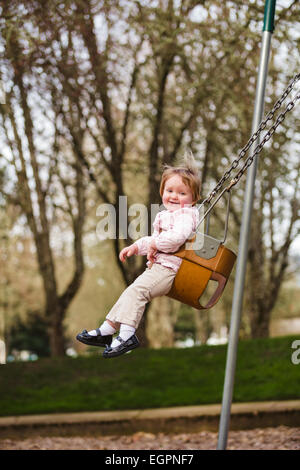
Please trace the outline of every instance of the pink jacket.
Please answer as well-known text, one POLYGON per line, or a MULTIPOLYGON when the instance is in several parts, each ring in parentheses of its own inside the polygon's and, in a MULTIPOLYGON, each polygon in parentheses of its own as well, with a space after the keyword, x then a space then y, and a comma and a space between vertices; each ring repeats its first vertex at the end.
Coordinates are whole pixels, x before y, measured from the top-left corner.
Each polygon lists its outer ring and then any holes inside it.
MULTIPOLYGON (((177 272, 181 264, 182 260, 179 258, 170 254, 175 252, 181 247, 196 228, 199 222, 199 213, 197 207, 190 207, 179 209, 173 212, 166 210, 159 212, 156 217, 153 224, 154 230, 152 236, 143 237, 135 242, 138 247, 138 255, 146 255, 148 250, 148 245, 154 237, 158 251, 155 257, 155 262, 164 266, 172 269, 177 272)), ((150 266, 149 261, 146 265, 150 266)))

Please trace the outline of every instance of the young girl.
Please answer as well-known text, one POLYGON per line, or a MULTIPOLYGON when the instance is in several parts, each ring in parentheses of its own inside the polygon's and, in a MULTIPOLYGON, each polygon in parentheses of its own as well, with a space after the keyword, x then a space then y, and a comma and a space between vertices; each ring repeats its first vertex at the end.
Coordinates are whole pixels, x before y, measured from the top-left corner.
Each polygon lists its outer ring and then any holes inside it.
POLYGON ((165 210, 158 213, 153 223, 154 229, 152 236, 143 237, 121 251, 119 257, 122 262, 132 255, 147 255, 147 268, 122 294, 107 316, 103 324, 95 330, 89 331, 85 330, 77 335, 76 339, 86 344, 106 347, 103 353, 104 359, 119 356, 139 346, 139 342, 135 332, 141 320, 146 304, 154 298, 165 295, 170 291, 173 281, 182 261, 181 259, 171 254, 177 251, 185 242, 196 228, 199 221, 198 210, 194 206, 200 197, 200 180, 197 174, 197 170, 192 166, 187 165, 176 167, 166 167, 163 173, 160 188, 160 193, 165 210), (119 328, 119 335, 113 340, 112 336, 119 328))

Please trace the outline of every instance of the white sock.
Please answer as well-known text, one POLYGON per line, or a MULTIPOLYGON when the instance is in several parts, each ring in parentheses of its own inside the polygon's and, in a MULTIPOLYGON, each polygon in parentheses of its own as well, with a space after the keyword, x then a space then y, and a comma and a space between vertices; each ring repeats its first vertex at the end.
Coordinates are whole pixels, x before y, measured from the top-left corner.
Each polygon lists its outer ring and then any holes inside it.
MULTIPOLYGON (((136 330, 135 328, 125 324, 121 324, 119 335, 124 341, 128 340, 131 336, 133 336, 136 330)), ((114 348, 120 345, 121 343, 116 339, 114 339, 111 345, 112 348, 114 348)))
MULTIPOLYGON (((116 331, 117 330, 113 327, 111 325, 108 321, 105 320, 103 324, 99 327, 101 335, 104 336, 109 335, 113 335, 116 331)), ((96 330, 92 330, 87 333, 92 336, 97 336, 98 334, 96 330)))

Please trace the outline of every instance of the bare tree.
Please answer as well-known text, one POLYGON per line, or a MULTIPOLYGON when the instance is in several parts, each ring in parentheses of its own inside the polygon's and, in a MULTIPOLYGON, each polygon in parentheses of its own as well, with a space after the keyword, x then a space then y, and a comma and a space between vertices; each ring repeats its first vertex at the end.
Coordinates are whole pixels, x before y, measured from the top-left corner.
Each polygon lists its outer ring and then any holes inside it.
MULTIPOLYGON (((134 189, 139 182, 140 192, 148 208, 149 217, 151 204, 160 203, 158 187, 163 163, 172 164, 190 146, 197 156, 202 177, 204 193, 220 177, 249 136, 260 38, 257 28, 263 17, 263 3, 243 5, 236 1, 217 2, 171 1, 143 5, 139 2, 118 2, 87 0, 70 2, 33 0, 27 2, 23 10, 18 10, 18 2, 13 1, 3 7, 9 22, 14 24, 13 17, 21 16, 26 37, 30 44, 32 61, 22 65, 23 57, 14 69, 16 89, 24 88, 24 78, 35 63, 35 72, 42 69, 44 89, 52 95, 49 99, 55 131, 55 144, 59 150, 64 145, 71 149, 78 162, 78 172, 83 170, 95 187, 100 201, 109 202, 116 208, 116 238, 114 242, 116 260, 127 285, 143 270, 139 260, 131 258, 126 266, 119 261, 118 254, 124 243, 132 243, 131 239, 123 240, 119 235, 119 197, 125 195, 134 201, 134 189), (200 11, 198 18, 193 15, 195 6, 200 11), (25 28, 27 21, 32 26, 25 28), (20 70, 22 79, 17 78, 20 70)), ((286 33, 299 14, 294 11, 294 3, 288 8, 280 8, 281 21, 278 45, 289 40, 286 33)), ((240 219, 243 185, 234 194, 232 209, 234 225, 233 234, 237 236, 240 219)), ((34 149, 29 111, 27 119, 28 141, 34 149)), ((12 40, 8 28, 6 32, 8 52, 12 40)), ((281 71, 274 66, 270 73, 282 77, 281 71)), ((42 189, 39 201, 41 208, 46 199, 42 189)), ((57 162, 53 159, 53 173, 58 177, 57 162)), ((60 178, 67 199, 68 193, 62 174, 60 178)), ((224 216, 221 210, 216 213, 222 223, 224 216)), ((18 139, 10 143, 18 148, 18 139)), ((34 175, 40 174, 37 165, 34 175)), ((83 179, 82 172, 76 176, 83 179)), ((51 258, 47 257, 51 268, 51 258)))
MULTIPOLYGON (((40 37, 45 36, 43 44, 39 39, 38 45, 44 59, 43 66, 47 72, 55 103, 62 103, 65 96, 78 119, 79 127, 94 146, 94 154, 81 151, 76 154, 96 188, 101 200, 113 204, 116 209, 116 238, 114 242, 116 259, 126 284, 130 284, 143 269, 139 261, 131 259, 126 267, 119 261, 118 255, 123 243, 132 243, 129 239, 123 241, 119 235, 119 197, 125 195, 132 196, 126 189, 127 175, 144 175, 141 180, 145 187, 144 195, 148 211, 150 227, 151 204, 160 204, 159 187, 162 164, 173 164, 190 142, 196 153, 204 153, 198 164, 203 169, 203 185, 211 169, 218 167, 214 162, 222 147, 223 159, 229 162, 231 145, 237 135, 246 135, 234 123, 235 119, 225 116, 234 102, 237 109, 241 98, 233 93, 232 87, 236 87, 247 99, 247 73, 241 79, 238 60, 233 71, 228 46, 237 45, 242 29, 235 30, 235 39, 220 37, 218 30, 214 27, 215 19, 210 16, 200 24, 191 20, 188 15, 194 5, 183 2, 177 7, 173 2, 161 3, 159 7, 143 6, 137 3, 118 5, 108 2, 101 4, 88 0, 59 8, 49 5, 49 16, 39 15, 40 37), (217 76, 227 77, 222 83, 217 85, 217 76), (227 39, 228 47, 222 50, 227 39), (225 152, 222 140, 228 147, 225 152)), ((63 134, 69 135, 75 145, 77 139, 74 133, 70 110, 57 105, 56 112, 63 122, 63 134)), ((239 49, 239 62, 247 59, 250 70, 256 62, 255 47, 259 39, 254 37, 252 51, 239 49)), ((219 21, 230 21, 228 6, 219 6, 219 21)), ((225 166, 223 161, 219 172, 225 166)))
POLYGON ((287 124, 279 134, 273 138, 272 146, 263 154, 259 177, 259 190, 257 190, 253 215, 249 256, 247 310, 249 314, 251 337, 268 337, 271 314, 277 300, 289 263, 289 252, 292 242, 300 233, 299 217, 300 213, 300 184, 299 143, 295 138, 297 133, 293 135, 294 141, 280 146, 279 142, 283 139, 286 143, 289 126, 287 124), (278 159, 278 148, 282 152, 278 159), (285 168, 289 168, 288 173, 285 168))
MULTIPOLYGON (((31 91, 31 83, 33 76, 31 69, 34 65, 34 58, 27 50, 18 31, 8 22, 6 27, 2 31, 5 42, 6 61, 9 71, 11 83, 11 90, 6 97, 6 103, 1 105, 1 112, 3 131, 7 151, 2 156, 14 171, 15 181, 15 194, 12 201, 20 206, 26 218, 34 239, 39 268, 43 283, 45 299, 45 313, 48 321, 51 349, 52 355, 63 355, 65 348, 63 329, 63 319, 69 305, 80 287, 84 270, 82 243, 83 228, 85 213, 84 180, 83 172, 78 160, 73 160, 72 164, 74 173, 74 191, 72 205, 65 191, 68 202, 68 213, 71 219, 71 229, 73 233, 74 245, 74 269, 70 281, 64 291, 60 294, 57 281, 53 245, 51 238, 51 224, 53 213, 53 207, 50 195, 53 189, 52 180, 55 171, 58 175, 56 166, 50 163, 55 154, 54 144, 49 153, 49 159, 40 149, 39 123, 33 121, 34 107, 30 107, 30 103, 34 99, 34 95, 31 91)), ((8 12, 4 9, 4 17, 9 17, 8 12)))

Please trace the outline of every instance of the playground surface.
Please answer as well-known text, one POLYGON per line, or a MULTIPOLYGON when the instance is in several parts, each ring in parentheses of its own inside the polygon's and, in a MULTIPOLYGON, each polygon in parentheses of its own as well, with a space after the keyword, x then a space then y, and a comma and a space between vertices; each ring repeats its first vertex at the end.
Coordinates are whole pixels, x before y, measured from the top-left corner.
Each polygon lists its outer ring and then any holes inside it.
MULTIPOLYGON (((6 439, 0 439, 0 449, 5 450, 178 450, 215 450, 217 445, 217 432, 203 431, 196 433, 191 433, 169 434, 161 433, 155 434, 140 431, 131 435, 123 435, 84 437, 75 436, 73 437, 38 437, 26 438, 22 440, 6 439)), ((300 450, 300 427, 296 428, 282 426, 270 428, 258 428, 250 430, 230 431, 228 439, 227 450, 300 450)))
MULTIPOLYGON (((196 406, 108 412, 52 414, 0 418, 0 449, 5 450, 59 450, 64 449, 68 450, 83 449, 89 450, 182 449, 215 450, 217 445, 218 429, 221 405, 208 405, 206 406, 196 406)), ((227 449, 300 450, 300 400, 276 402, 233 403, 227 449)))

